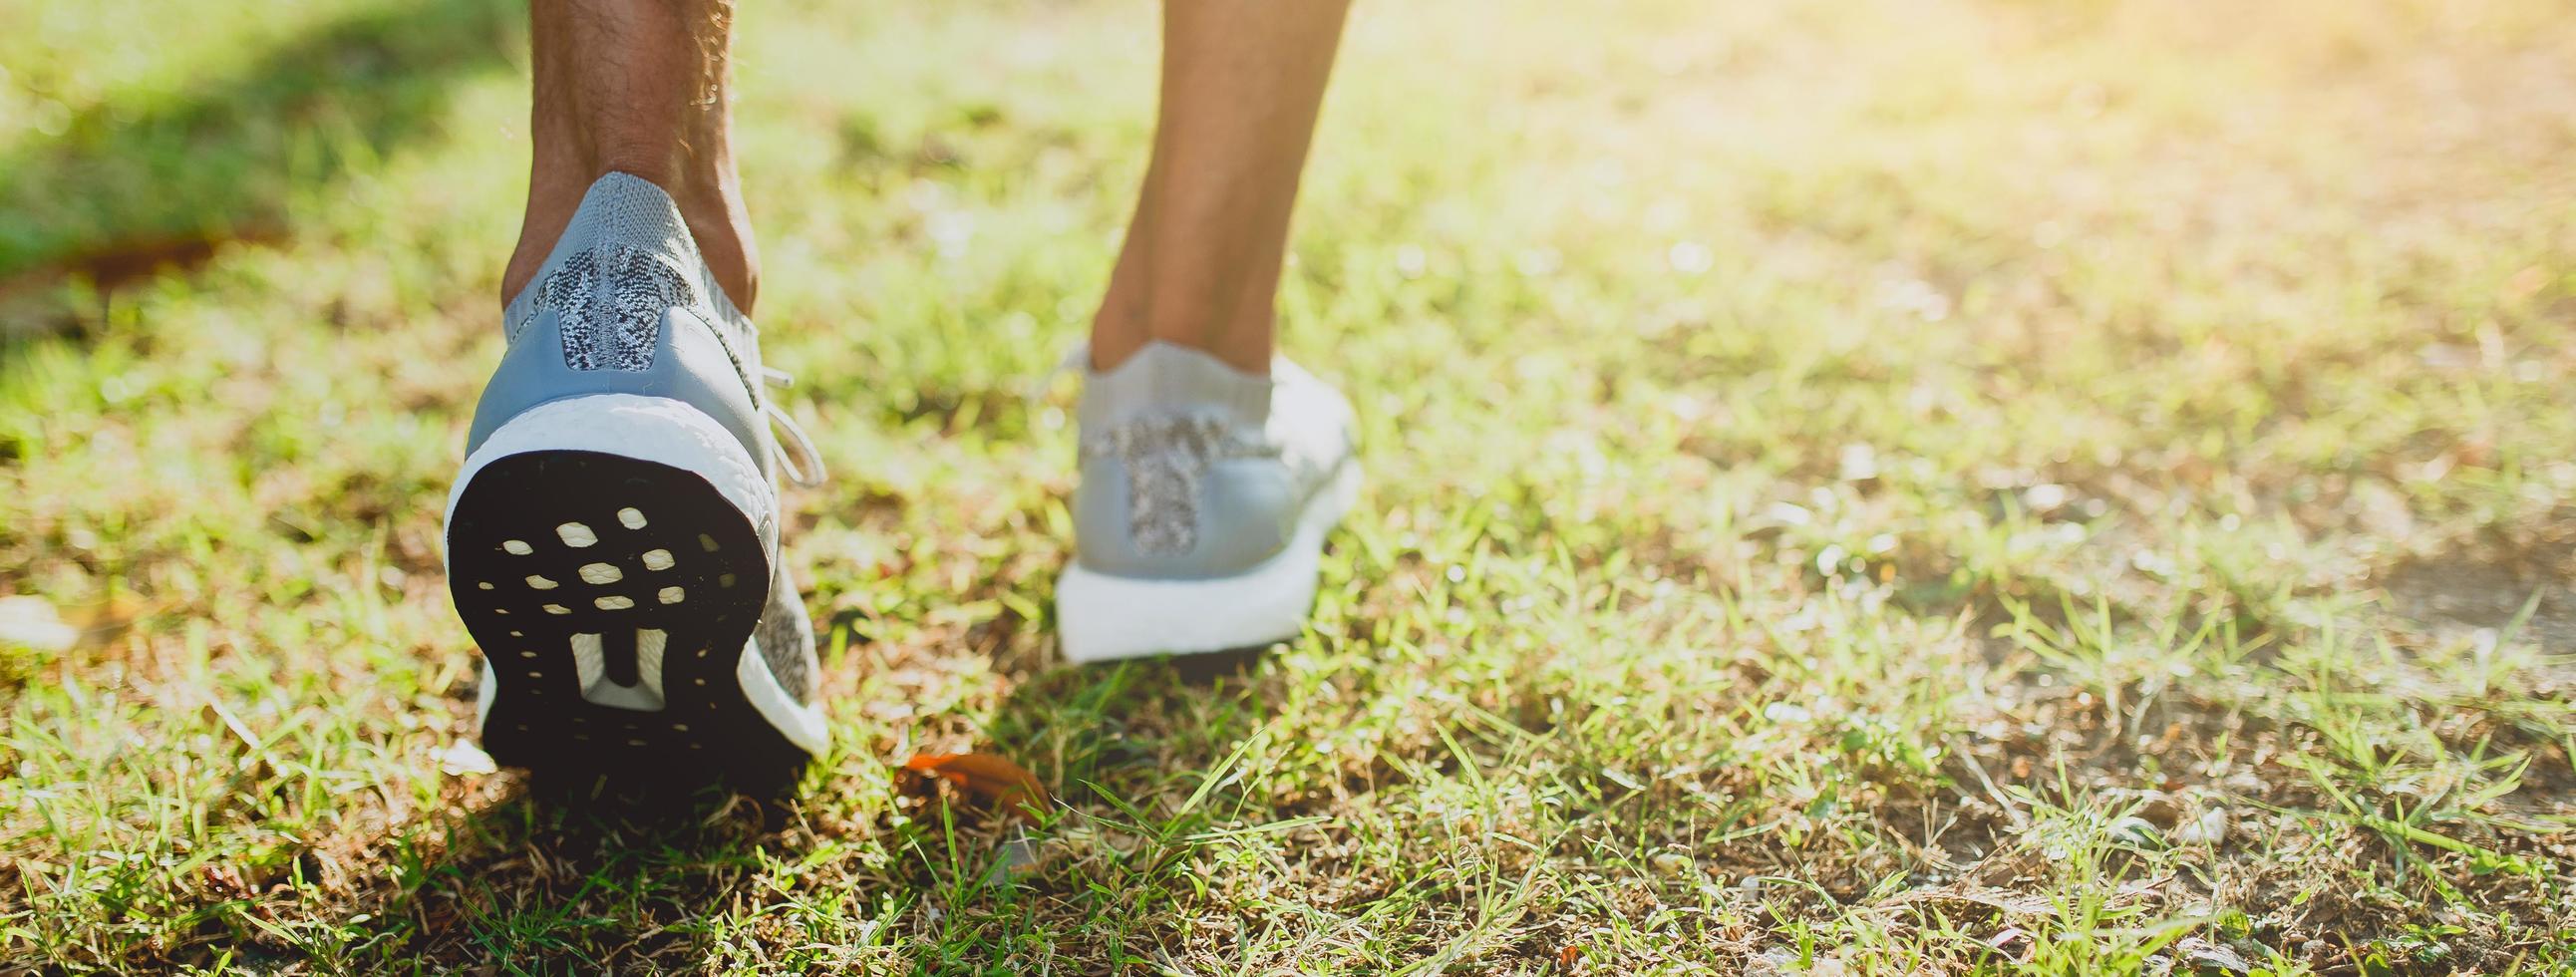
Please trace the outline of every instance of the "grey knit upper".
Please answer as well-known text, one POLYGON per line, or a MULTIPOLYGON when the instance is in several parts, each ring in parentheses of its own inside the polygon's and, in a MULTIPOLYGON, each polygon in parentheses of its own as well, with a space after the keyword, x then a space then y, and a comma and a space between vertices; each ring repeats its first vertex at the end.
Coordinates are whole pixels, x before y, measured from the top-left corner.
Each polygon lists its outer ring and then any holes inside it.
POLYGON ((537 275, 506 307, 503 320, 513 342, 542 309, 561 315, 566 364, 575 369, 645 370, 651 367, 652 330, 664 310, 683 307, 705 320, 719 334, 748 386, 758 375, 757 331, 721 287, 701 255, 674 200, 656 184, 628 173, 609 172, 594 183, 537 275))
MULTIPOLYGON (((727 429, 776 485, 778 472, 776 441, 766 416, 757 330, 726 295, 705 263, 674 200, 658 186, 637 176, 613 171, 594 183, 533 281, 508 303, 503 318, 510 346, 479 401, 467 447, 469 453, 508 419, 548 401, 595 394, 632 394, 676 399, 695 407, 727 429)), ((810 699, 814 662, 812 631, 792 580, 778 557, 777 525, 756 527, 775 567, 773 596, 755 635, 773 674, 799 701, 810 699)))
POLYGON ((1074 505, 1077 557, 1087 568, 1114 575, 1166 579, 1200 579, 1237 574, 1284 549, 1301 510, 1354 452, 1355 436, 1351 409, 1339 393, 1284 358, 1275 358, 1270 377, 1246 374, 1199 350, 1153 341, 1112 370, 1088 372, 1078 412, 1082 477, 1074 505))

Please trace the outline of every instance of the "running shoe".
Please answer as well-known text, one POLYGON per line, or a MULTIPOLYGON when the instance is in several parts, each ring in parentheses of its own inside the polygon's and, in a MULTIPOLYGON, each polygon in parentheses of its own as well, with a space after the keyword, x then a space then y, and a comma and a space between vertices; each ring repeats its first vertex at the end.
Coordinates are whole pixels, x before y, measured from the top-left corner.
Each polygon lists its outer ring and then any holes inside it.
POLYGON ((1315 595, 1324 540, 1356 498, 1360 479, 1353 410, 1340 392, 1279 356, 1267 377, 1245 373, 1202 351, 1154 341, 1112 370, 1087 372, 1079 405, 1080 481, 1074 497, 1075 559, 1059 578, 1056 593, 1059 643, 1066 657, 1077 662, 1248 649, 1295 637, 1302 632, 1315 595))
POLYGON ((813 448, 766 396, 756 331, 715 282, 671 197, 645 179, 614 172, 595 182, 538 275, 505 309, 508 349, 480 399, 445 515, 447 562, 452 601, 484 656, 477 715, 484 746, 497 762, 540 772, 693 781, 756 782, 792 778, 830 740, 815 698, 817 668, 810 622, 780 558, 780 471, 801 482, 821 476, 813 448))

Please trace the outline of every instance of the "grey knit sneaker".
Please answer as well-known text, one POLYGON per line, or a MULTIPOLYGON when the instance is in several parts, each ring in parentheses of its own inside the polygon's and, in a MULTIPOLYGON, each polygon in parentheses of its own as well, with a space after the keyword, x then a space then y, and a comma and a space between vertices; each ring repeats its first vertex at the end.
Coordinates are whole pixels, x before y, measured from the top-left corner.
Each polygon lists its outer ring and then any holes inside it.
POLYGON ((829 741, 814 695, 816 666, 810 624, 779 558, 778 470, 785 466, 800 480, 820 475, 809 445, 796 434, 802 462, 789 465, 770 425, 781 417, 764 396, 756 330, 713 281, 671 197, 644 179, 614 172, 595 183, 535 280, 506 309, 509 348, 480 399, 446 517, 448 572, 453 603, 485 656, 478 716, 485 748, 500 762, 530 768, 666 779, 756 781, 791 776, 829 741))
POLYGON ((1082 663, 1164 653, 1188 654, 1252 647, 1295 637, 1302 630, 1315 593, 1323 541, 1356 497, 1359 481, 1353 412, 1340 393, 1280 356, 1266 378, 1238 372, 1207 353, 1155 341, 1110 372, 1088 372, 1079 408, 1081 478, 1073 504, 1076 558, 1059 579, 1056 598, 1060 645, 1069 659, 1082 663))

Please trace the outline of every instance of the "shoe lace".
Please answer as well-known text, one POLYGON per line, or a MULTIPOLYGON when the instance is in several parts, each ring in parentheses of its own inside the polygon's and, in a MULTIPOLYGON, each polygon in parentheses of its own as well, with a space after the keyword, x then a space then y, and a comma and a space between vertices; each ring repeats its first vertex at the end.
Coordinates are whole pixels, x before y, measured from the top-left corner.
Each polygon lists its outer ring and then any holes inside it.
MULTIPOLYGON (((761 409, 778 435, 772 442, 772 456, 793 484, 809 488, 823 485, 828 479, 820 453, 810 438, 789 414, 773 398, 763 397, 761 409)), ((761 372, 765 385, 781 389, 792 388, 795 381, 791 374, 764 365, 761 372)))

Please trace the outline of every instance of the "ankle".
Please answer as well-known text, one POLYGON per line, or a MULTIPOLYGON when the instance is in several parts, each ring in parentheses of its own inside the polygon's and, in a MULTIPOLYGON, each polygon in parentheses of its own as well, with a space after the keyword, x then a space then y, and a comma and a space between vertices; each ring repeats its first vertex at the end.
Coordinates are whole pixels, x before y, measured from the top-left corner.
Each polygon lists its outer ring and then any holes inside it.
POLYGON ((1267 376, 1274 350, 1275 321, 1266 290, 1257 303, 1244 301, 1219 302, 1175 300, 1157 302, 1119 275, 1115 276, 1091 327, 1089 367, 1098 372, 1114 369, 1153 342, 1163 342, 1209 354, 1239 372, 1256 376, 1267 376))
POLYGON ((1222 342, 1222 336, 1211 336, 1206 329, 1188 333, 1176 329, 1172 335, 1162 335, 1143 328, 1116 328, 1096 319, 1089 343, 1089 368, 1096 373, 1114 370, 1157 342, 1208 354, 1238 373, 1255 377, 1267 377, 1273 353, 1266 342, 1256 347, 1247 344, 1222 342))
POLYGON ((548 161, 541 159, 532 172, 529 197, 520 237, 505 269, 502 298, 506 303, 530 282, 551 253, 591 186, 610 172, 621 172, 647 180, 670 195, 687 224, 692 240, 722 289, 737 308, 748 314, 756 298, 759 275, 757 249, 743 202, 729 163, 721 168, 677 165, 631 154, 548 161))
POLYGON ((533 153, 528 204, 519 242, 503 276, 505 302, 533 279, 593 184, 608 172, 623 172, 653 183, 672 197, 718 284, 739 308, 749 311, 757 287, 757 260, 733 165, 730 140, 729 6, 719 0, 538 0, 531 8, 535 97, 531 115, 533 153))
POLYGON ((728 162, 720 176, 691 182, 675 192, 666 184, 661 184, 672 194, 700 252, 721 287, 737 309, 748 316, 756 300, 759 280, 759 263, 757 247, 738 183, 728 162))

